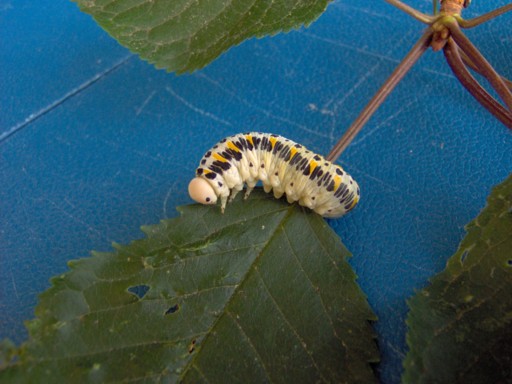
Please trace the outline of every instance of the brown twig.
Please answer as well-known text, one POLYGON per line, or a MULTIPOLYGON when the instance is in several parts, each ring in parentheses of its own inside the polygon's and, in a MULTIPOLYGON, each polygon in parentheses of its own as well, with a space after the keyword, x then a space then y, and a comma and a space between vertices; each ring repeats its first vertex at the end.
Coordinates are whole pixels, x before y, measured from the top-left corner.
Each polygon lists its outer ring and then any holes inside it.
POLYGON ((428 48, 432 37, 432 30, 429 28, 420 38, 405 57, 395 69, 389 77, 361 112, 327 156, 326 159, 333 162, 340 156, 344 149, 348 146, 377 109, 400 81, 428 48))
POLYGON ((449 38, 447 43, 444 48, 443 52, 449 65, 459 81, 475 98, 482 105, 506 126, 512 130, 512 112, 507 110, 486 91, 476 80, 467 69, 460 55, 458 47, 452 38, 449 38))
POLYGON ((430 15, 425 14, 421 12, 398 0, 384 0, 388 3, 403 11, 417 20, 423 23, 427 24, 431 24, 435 19, 435 17, 430 15))
POLYGON ((466 20, 459 18, 457 20, 459 24, 462 28, 472 28, 490 20, 507 12, 512 11, 512 4, 508 4, 478 17, 472 19, 466 20))
POLYGON ((512 94, 505 83, 491 65, 479 51, 463 33, 455 20, 454 22, 449 22, 445 25, 449 28, 451 35, 459 47, 480 70, 482 75, 488 80, 491 85, 496 91, 508 109, 512 111, 512 94))
MULTIPOLYGON (((480 68, 477 67, 469 58, 465 53, 459 50, 459 55, 460 53, 461 58, 465 65, 473 70, 478 73, 481 74, 480 68)), ((503 76, 500 76, 509 89, 512 90, 512 81, 507 78, 503 76)))

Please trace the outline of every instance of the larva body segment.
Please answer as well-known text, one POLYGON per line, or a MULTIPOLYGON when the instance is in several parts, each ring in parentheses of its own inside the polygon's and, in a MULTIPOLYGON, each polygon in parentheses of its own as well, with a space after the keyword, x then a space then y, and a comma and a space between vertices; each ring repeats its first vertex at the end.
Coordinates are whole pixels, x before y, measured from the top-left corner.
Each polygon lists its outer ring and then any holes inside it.
POLYGON ((339 166, 308 150, 303 146, 281 136, 267 133, 250 132, 227 137, 217 144, 204 155, 196 172, 196 178, 192 180, 189 186, 189 193, 195 201, 205 204, 214 204, 220 197, 223 212, 229 197, 231 199, 247 185, 246 198, 250 193, 260 179, 266 193, 273 191, 274 197, 279 198, 285 194, 289 203, 297 201, 300 205, 305 206, 325 217, 340 217, 353 208, 359 200, 360 192, 357 183, 339 166))

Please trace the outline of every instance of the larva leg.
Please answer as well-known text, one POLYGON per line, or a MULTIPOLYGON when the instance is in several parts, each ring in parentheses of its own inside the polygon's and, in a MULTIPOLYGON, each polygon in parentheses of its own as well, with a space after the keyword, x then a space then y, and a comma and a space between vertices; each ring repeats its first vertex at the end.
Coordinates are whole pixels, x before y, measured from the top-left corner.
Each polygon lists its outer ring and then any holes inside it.
POLYGON ((303 206, 308 207, 308 208, 313 209, 314 205, 313 202, 309 196, 304 196, 299 200, 299 204, 303 206))
POLYGON ((284 194, 284 190, 283 189, 278 187, 274 187, 273 192, 274 196, 276 199, 280 199, 283 195, 284 194))
POLYGON ((268 193, 272 191, 272 185, 268 184, 263 184, 263 188, 266 194, 267 193, 268 193))
POLYGON ((255 181, 249 180, 246 182, 247 186, 246 192, 244 198, 245 199, 247 199, 252 191, 255 187, 257 182, 255 181))
POLYGON ((230 197, 229 198, 229 202, 233 201, 233 200, 239 192, 243 189, 243 185, 239 186, 237 184, 231 191, 230 197))
POLYGON ((221 211, 222 215, 224 213, 228 198, 228 196, 221 196, 221 211))

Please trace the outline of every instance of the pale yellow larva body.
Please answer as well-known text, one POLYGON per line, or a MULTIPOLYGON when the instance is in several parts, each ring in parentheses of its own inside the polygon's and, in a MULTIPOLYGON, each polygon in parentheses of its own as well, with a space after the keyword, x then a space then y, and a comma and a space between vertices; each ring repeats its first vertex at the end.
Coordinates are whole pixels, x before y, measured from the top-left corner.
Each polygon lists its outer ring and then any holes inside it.
POLYGON ((246 196, 248 196, 258 181, 262 182, 265 192, 273 191, 274 197, 279 198, 285 194, 289 203, 297 202, 326 217, 340 217, 353 208, 359 200, 360 193, 357 183, 339 166, 308 150, 303 146, 281 136, 267 133, 249 132, 228 137, 222 140, 204 155, 196 172, 196 176, 189 185, 189 193, 195 201, 205 204, 214 204, 220 197, 223 212, 229 197, 233 198, 246 184, 247 188, 246 196))

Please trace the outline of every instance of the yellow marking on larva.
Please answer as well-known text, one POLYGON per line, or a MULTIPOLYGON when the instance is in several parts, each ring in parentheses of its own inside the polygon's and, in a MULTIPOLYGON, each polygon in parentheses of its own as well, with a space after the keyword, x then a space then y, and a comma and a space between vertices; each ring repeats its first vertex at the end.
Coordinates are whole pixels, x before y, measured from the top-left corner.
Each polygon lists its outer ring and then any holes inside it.
POLYGON ((254 144, 253 139, 251 135, 246 135, 245 137, 247 141, 249 141, 254 148, 254 144))
POLYGON ((334 176, 334 191, 336 191, 341 183, 342 179, 340 176, 334 176))
POLYGON ((358 203, 359 199, 358 195, 357 197, 356 195, 353 201, 348 210, 350 210, 358 203))
POLYGON ((317 166, 318 164, 316 161, 312 160, 309 165, 310 167, 310 175, 317 166))
POLYGON ((227 159, 226 159, 219 154, 217 153, 213 153, 213 157, 218 160, 222 162, 227 162, 227 159))
POLYGON ((270 141, 272 145, 272 149, 273 149, 277 141, 277 138, 275 137, 269 137, 269 141, 270 141))
POLYGON ((204 175, 211 173, 212 173, 212 171, 207 169, 204 169, 203 172, 204 175))
POLYGON ((239 148, 235 146, 235 145, 232 141, 228 141, 227 144, 227 146, 228 148, 233 150, 237 152, 240 152, 239 148))
POLYGON ((298 151, 295 147, 291 147, 290 149, 291 157, 290 155, 290 160, 296 155, 298 151))

